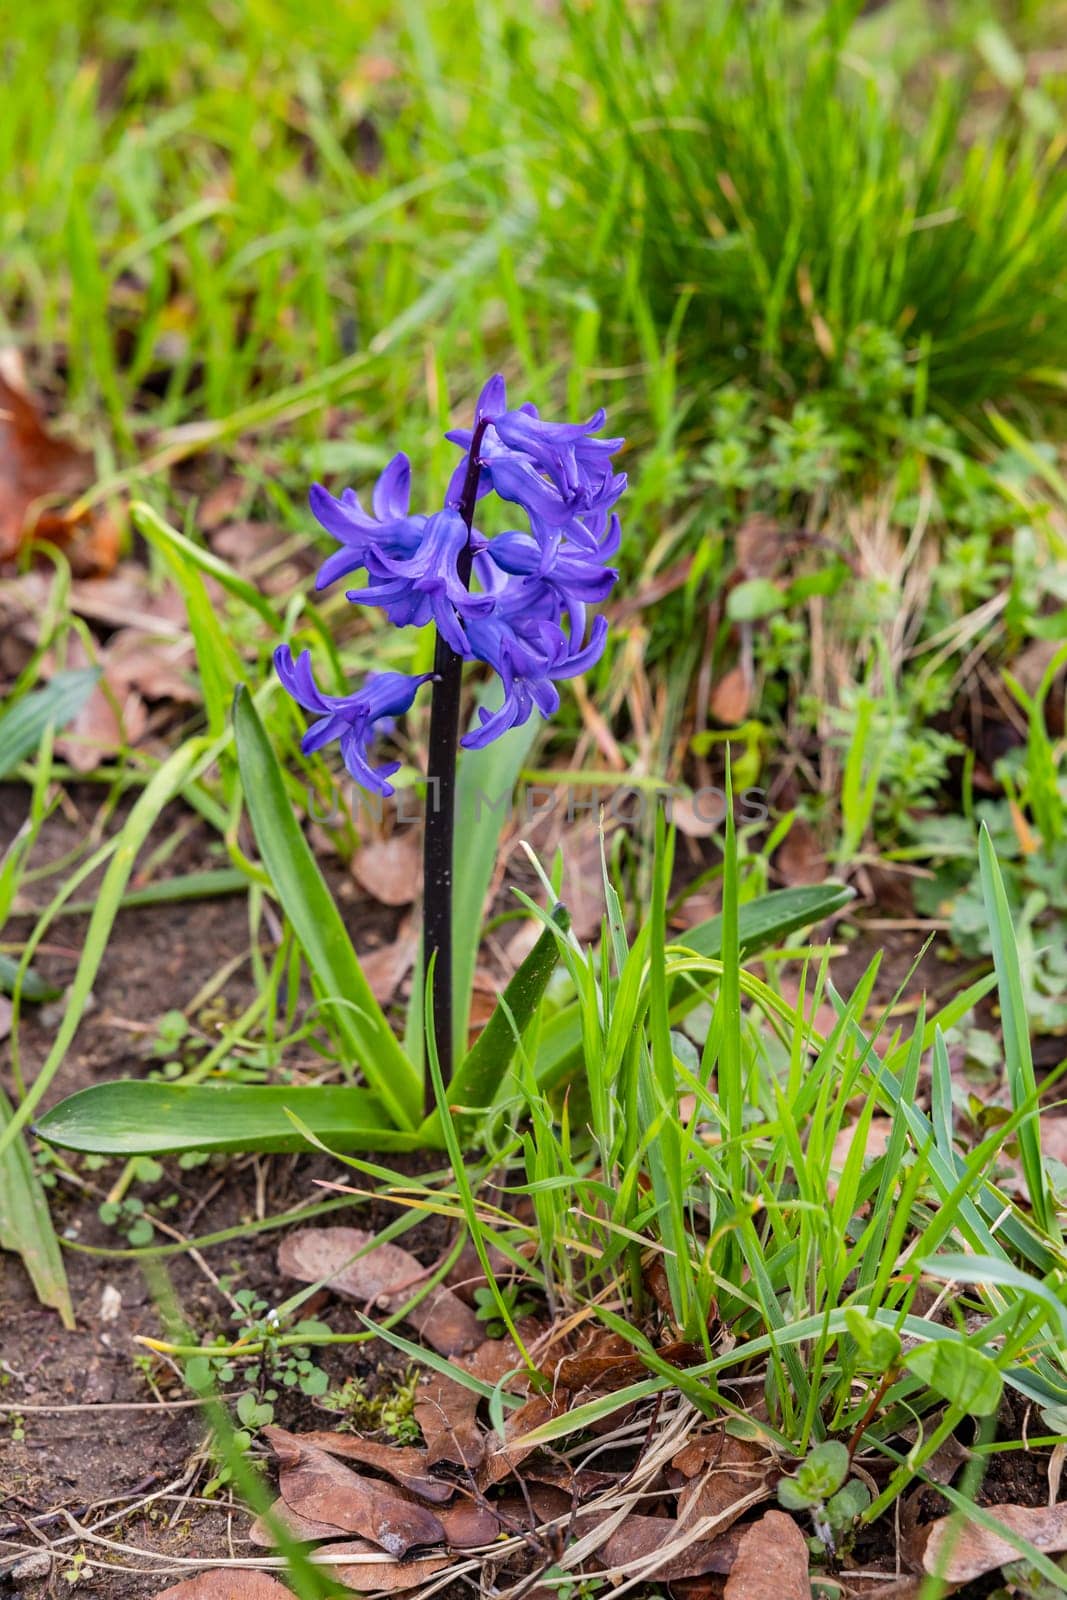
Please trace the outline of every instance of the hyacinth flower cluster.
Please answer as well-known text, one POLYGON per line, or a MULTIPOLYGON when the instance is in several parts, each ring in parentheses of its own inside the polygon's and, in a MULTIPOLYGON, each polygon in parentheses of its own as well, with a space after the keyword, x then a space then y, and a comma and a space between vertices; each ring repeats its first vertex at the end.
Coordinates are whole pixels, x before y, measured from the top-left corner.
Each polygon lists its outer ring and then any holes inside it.
POLYGON ((607 623, 600 615, 589 625, 588 608, 606 599, 619 574, 609 563, 620 545, 620 524, 614 508, 626 485, 625 475, 614 471, 611 458, 623 441, 595 437, 605 419, 602 411, 578 425, 546 422, 531 403, 508 410, 504 380, 497 375, 482 389, 472 427, 446 434, 463 452, 440 511, 428 515, 410 511, 410 466, 406 455, 396 455, 379 477, 368 512, 351 489, 336 498, 317 484, 310 493, 311 512, 339 546, 325 561, 316 580, 320 590, 363 571, 366 581, 346 592, 352 602, 381 607, 396 627, 436 625, 439 644, 435 673, 415 675, 388 672, 372 676, 351 696, 326 695, 316 685, 307 651, 294 661, 286 646, 275 653, 277 671, 290 696, 317 718, 302 741, 306 753, 337 740, 348 772, 367 788, 387 795, 399 763, 373 764, 372 745, 410 705, 423 682, 441 677, 442 662, 481 661, 497 673, 504 690, 498 710, 479 710, 479 724, 460 741, 469 748, 483 747, 537 712, 549 718, 559 706, 557 682, 578 676, 598 661, 606 643, 607 623), (474 525, 477 503, 491 494, 523 511, 527 526, 486 537, 474 525))

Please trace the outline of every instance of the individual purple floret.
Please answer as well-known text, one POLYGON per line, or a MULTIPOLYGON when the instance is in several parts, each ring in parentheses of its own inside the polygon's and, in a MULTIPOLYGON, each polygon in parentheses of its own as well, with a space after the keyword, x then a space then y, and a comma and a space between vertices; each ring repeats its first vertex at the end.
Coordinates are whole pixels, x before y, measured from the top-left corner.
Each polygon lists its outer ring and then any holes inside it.
POLYGON ((605 413, 602 408, 584 424, 553 424, 545 422, 531 406, 500 415, 494 424, 497 435, 509 449, 521 452, 560 487, 562 492, 574 498, 591 501, 602 496, 606 484, 611 484, 614 499, 618 498, 626 484, 625 475, 613 475, 610 458, 622 445, 623 439, 597 439, 591 436, 605 423, 605 413))
POLYGON ((503 623, 478 619, 469 625, 476 656, 492 665, 503 681, 504 699, 500 709, 491 713, 479 707, 480 725, 460 740, 465 748, 482 748, 511 728, 526 723, 535 707, 546 717, 552 716, 559 707, 559 694, 554 681, 579 676, 599 659, 607 639, 607 619, 596 617, 587 646, 576 649, 573 638, 552 622, 539 622, 524 635, 503 623))
POLYGON ((364 567, 373 571, 379 558, 405 559, 413 556, 418 549, 429 519, 423 515, 409 516, 410 490, 410 461, 404 453, 398 453, 380 475, 372 495, 373 515, 367 515, 353 490, 347 488, 338 500, 319 484, 313 485, 309 495, 310 509, 320 524, 342 547, 325 561, 317 577, 316 587, 320 589, 364 567))
POLYGON ((372 768, 367 757, 376 734, 376 726, 408 710, 419 687, 433 676, 432 672, 414 676, 393 672, 371 675, 358 692, 349 696, 325 696, 316 685, 307 649, 294 661, 289 646, 279 646, 274 655, 275 666, 284 688, 301 707, 319 716, 304 735, 301 747, 306 755, 337 739, 347 770, 358 783, 385 796, 395 792, 387 780, 401 765, 396 761, 372 768))
POLYGON ((556 589, 562 605, 568 598, 596 604, 606 598, 618 577, 618 570, 605 564, 608 558, 617 552, 621 539, 619 519, 613 515, 601 542, 575 544, 557 530, 542 538, 516 531, 503 533, 476 546, 503 572, 517 576, 536 576, 556 589))
MULTIPOLYGON (((528 403, 508 412, 503 380, 497 376, 484 387, 476 409, 476 418, 485 417, 490 423, 478 455, 482 465, 478 488, 479 499, 492 488, 504 500, 515 502, 550 526, 559 526, 584 513, 610 510, 626 488, 626 475, 612 473, 610 458, 623 444, 621 439, 598 439, 591 437, 606 418, 603 409, 581 424, 550 424, 541 419, 535 406, 528 403)), ((457 506, 467 463, 463 460, 453 476, 445 503, 457 506)), ((445 437, 469 454, 474 430, 449 430, 445 437)))
POLYGON ((471 654, 462 622, 471 616, 484 614, 492 609, 492 597, 472 594, 459 573, 458 564, 472 537, 457 511, 443 510, 426 520, 421 540, 411 557, 400 559, 379 553, 368 558, 368 569, 377 580, 362 589, 347 591, 347 598, 355 602, 381 606, 396 626, 422 626, 433 621, 454 651, 467 659, 471 654))

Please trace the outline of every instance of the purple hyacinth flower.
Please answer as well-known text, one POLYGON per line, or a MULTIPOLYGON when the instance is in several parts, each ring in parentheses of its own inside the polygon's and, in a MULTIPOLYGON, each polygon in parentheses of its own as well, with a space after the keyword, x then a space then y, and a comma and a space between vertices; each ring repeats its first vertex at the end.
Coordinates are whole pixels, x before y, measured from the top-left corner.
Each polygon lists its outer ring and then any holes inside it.
MULTIPOLYGON (((367 583, 347 592, 352 601, 382 606, 396 627, 434 625, 454 656, 484 660, 502 678, 505 702, 496 714, 480 713, 481 725, 463 741, 467 746, 483 746, 538 711, 549 717, 559 705, 558 681, 580 674, 601 657, 607 633, 606 620, 597 617, 587 643, 587 607, 605 601, 619 574, 608 562, 618 551, 622 532, 612 508, 626 486, 626 475, 612 471, 611 456, 623 441, 595 437, 604 420, 603 411, 578 424, 546 423, 531 403, 508 410, 505 382, 498 374, 483 387, 475 406, 474 427, 447 433, 465 454, 452 477, 443 511, 427 516, 410 514, 410 468, 406 455, 396 455, 379 477, 368 514, 350 489, 337 500, 319 485, 310 492, 312 511, 341 547, 322 565, 318 587, 363 569, 367 583), (525 511, 530 531, 511 530, 488 540, 471 527, 471 507, 463 498, 475 436, 478 440, 476 498, 492 492, 525 511)), ((338 737, 350 771, 369 787, 391 793, 385 780, 395 767, 371 768, 366 753, 375 728, 409 705, 420 679, 390 673, 369 681, 360 695, 327 698, 315 686, 306 652, 295 665, 284 651, 277 667, 290 694, 319 717, 304 739, 308 751, 338 737)))
MULTIPOLYGON (((626 487, 626 475, 612 473, 610 457, 624 442, 620 439, 597 439, 592 436, 605 420, 603 410, 581 424, 549 424, 540 418, 536 407, 527 402, 514 410, 506 411, 504 381, 497 377, 484 387, 476 411, 475 429, 450 430, 445 436, 469 454, 479 419, 490 421, 479 448, 480 469, 478 499, 491 489, 505 499, 523 506, 532 515, 551 527, 559 527, 576 515, 610 510, 626 487)), ((453 474, 445 504, 458 505, 468 463, 463 459, 453 474)))
POLYGON ((368 514, 353 491, 347 488, 338 500, 319 484, 313 485, 309 495, 310 509, 320 524, 342 547, 326 559, 316 579, 316 588, 320 589, 362 568, 372 570, 379 555, 400 559, 411 556, 417 549, 428 519, 423 515, 409 515, 410 491, 410 461, 404 453, 398 453, 379 476, 372 495, 373 516, 368 514))
POLYGON ((432 620, 454 651, 467 659, 471 654, 460 619, 489 612, 493 605, 491 597, 470 593, 459 572, 459 560, 471 537, 461 517, 454 510, 444 510, 427 519, 418 547, 410 556, 400 560, 380 553, 372 559, 373 582, 361 589, 346 592, 351 601, 382 606, 396 626, 423 626, 432 620))
POLYGON ((591 548, 583 542, 575 546, 566 536, 555 531, 541 537, 516 531, 503 533, 485 542, 484 553, 502 572, 516 576, 536 576, 556 590, 563 606, 573 599, 594 604, 606 599, 618 577, 618 570, 605 564, 608 557, 616 553, 622 540, 618 517, 612 516, 603 538, 598 542, 593 538, 591 548))
POLYGON ((294 662, 289 646, 279 646, 274 655, 274 664, 284 688, 299 705, 319 718, 305 733, 301 747, 307 755, 338 739, 346 769, 360 785, 386 796, 395 792, 388 780, 400 767, 398 760, 373 767, 368 760, 369 749, 382 725, 409 709, 420 686, 435 675, 429 673, 413 676, 391 671, 370 676, 358 692, 344 697, 322 694, 314 679, 309 651, 305 650, 294 662))
MULTIPOLYGON (((623 444, 622 438, 598 439, 591 436, 605 423, 605 413, 601 409, 583 424, 554 424, 542 420, 533 407, 503 414, 494 421, 494 429, 499 439, 512 450, 520 451, 557 484, 565 495, 589 504, 601 494, 605 481, 613 478, 610 458, 623 444)), ((618 494, 626 484, 624 478, 618 494)))
POLYGON ((596 617, 588 644, 581 648, 554 622, 541 622, 522 632, 497 619, 475 619, 467 626, 475 655, 493 666, 504 685, 503 705, 494 713, 479 707, 480 727, 465 735, 460 742, 467 748, 482 748, 513 727, 526 723, 535 708, 548 718, 559 708, 559 694, 554 681, 578 676, 599 660, 605 646, 608 629, 605 617, 596 617))

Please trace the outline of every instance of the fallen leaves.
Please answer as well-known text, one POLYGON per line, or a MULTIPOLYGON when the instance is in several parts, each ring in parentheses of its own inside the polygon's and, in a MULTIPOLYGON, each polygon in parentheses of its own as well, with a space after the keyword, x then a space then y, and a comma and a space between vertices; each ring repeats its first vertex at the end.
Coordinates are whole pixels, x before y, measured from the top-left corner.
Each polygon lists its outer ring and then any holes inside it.
POLYGON ((728 1533, 703 1540, 686 1540, 675 1519, 631 1513, 602 1546, 600 1556, 606 1567, 622 1577, 631 1575, 637 1566, 649 1581, 668 1582, 705 1576, 710 1573, 728 1574, 736 1559, 739 1541, 728 1533), (681 1543, 683 1547, 676 1554, 668 1553, 672 1545, 681 1543))
POLYGON ((789 887, 822 883, 829 875, 829 864, 812 826, 804 818, 796 817, 775 856, 775 865, 783 883, 789 887))
POLYGON ((375 997, 381 1005, 387 1006, 416 962, 418 947, 418 935, 407 919, 391 943, 360 953, 360 961, 364 975, 375 997))
POLYGON ((679 1521, 713 1519, 723 1528, 728 1527, 754 1498, 769 1498, 780 1475, 777 1465, 764 1446, 756 1441, 736 1438, 719 1429, 712 1433, 697 1437, 672 1459, 672 1467, 685 1480, 679 1492, 677 1504, 679 1521))
MULTIPOLYGON (((839 1188, 839 1176, 843 1171, 853 1146, 859 1136, 859 1123, 849 1123, 840 1130, 833 1144, 830 1160, 831 1175, 827 1184, 828 1197, 835 1199, 839 1188)), ((872 1116, 866 1131, 863 1161, 867 1164, 886 1154, 893 1129, 892 1119, 882 1116, 872 1116)))
POLYGON ((437 1504, 447 1502, 452 1496, 452 1485, 438 1478, 431 1477, 427 1471, 426 1453, 421 1450, 383 1443, 365 1438, 361 1434, 322 1431, 299 1435, 299 1443, 321 1449, 333 1455, 369 1466, 389 1476, 401 1487, 423 1500, 437 1504))
POLYGON ((0 564, 12 560, 35 538, 67 546, 76 533, 80 534, 76 564, 78 571, 111 571, 118 556, 118 535, 114 524, 105 513, 74 515, 65 506, 92 483, 96 475, 92 456, 46 430, 41 413, 29 392, 19 353, 10 348, 0 350, 0 564))
MULTIPOLYGON (((396 1311, 413 1298, 429 1274, 410 1253, 391 1243, 380 1243, 373 1234, 345 1227, 299 1229, 284 1240, 278 1252, 279 1271, 306 1283, 321 1282, 333 1291, 389 1314, 396 1311)), ((452 1290, 438 1284, 405 1313, 407 1321, 441 1354, 451 1356, 475 1350, 484 1340, 484 1328, 471 1309, 452 1290)))
MULTIPOLYGON (((326 1430, 297 1435, 273 1426, 263 1431, 279 1463, 279 1496, 272 1517, 300 1541, 317 1544, 316 1559, 344 1581, 366 1593, 407 1591, 453 1566, 466 1572, 531 1582, 550 1563, 582 1573, 673 1583, 729 1574, 747 1543, 749 1568, 782 1580, 774 1600, 792 1600, 790 1562, 797 1540, 807 1562, 804 1536, 790 1518, 777 1513, 755 1525, 761 1536, 755 1545, 742 1520, 773 1493, 780 1471, 774 1451, 760 1438, 736 1439, 722 1427, 709 1427, 684 1397, 648 1405, 645 1418, 632 1427, 633 1401, 623 1401, 611 1412, 611 1396, 648 1370, 620 1335, 577 1325, 561 1332, 527 1320, 519 1325, 524 1348, 507 1338, 485 1340, 427 1371, 416 1389, 414 1412, 424 1444, 402 1446, 360 1434, 326 1430), (585 1442, 555 1449, 542 1440, 545 1426, 591 1395, 607 1403, 607 1414, 585 1430, 585 1442), (497 1387, 504 1393, 503 1422, 491 1419, 487 1393, 497 1387), (627 1464, 612 1459, 621 1447, 627 1464), (790 1542, 779 1523, 794 1531, 790 1542)), ((354 1228, 299 1230, 282 1249, 281 1269, 373 1304, 401 1305, 427 1273, 407 1252, 354 1228)), ((702 1346, 665 1341, 656 1353, 681 1369, 702 1357, 702 1346)), ((254 1545, 270 1545, 270 1526, 264 1518, 250 1530, 254 1545)), ((424 1325, 424 1337, 441 1338, 437 1322, 424 1325)))
POLYGON ((445 1541, 445 1529, 435 1513, 412 1497, 375 1479, 355 1473, 320 1448, 279 1428, 269 1427, 263 1431, 281 1464, 279 1489, 287 1510, 317 1526, 361 1536, 394 1557, 402 1557, 415 1547, 440 1544, 445 1541))
POLYGON ((179 1582, 156 1595, 153 1600, 293 1600, 291 1591, 267 1573, 254 1569, 232 1568, 217 1568, 204 1571, 192 1578, 179 1582))
POLYGON ((724 1600, 810 1600, 809 1557, 806 1541, 797 1523, 783 1512, 772 1510, 767 1512, 741 1536, 736 1557, 724 1589, 724 1600))
MULTIPOLYGON (((1016 1542, 981 1525, 960 1513, 954 1513, 933 1523, 927 1538, 923 1559, 924 1570, 954 1584, 969 1582, 1004 1565, 1024 1558, 1016 1542)), ((1067 1550, 1067 1502, 1045 1508, 1033 1508, 1012 1504, 994 1504, 983 1508, 986 1515, 1045 1554, 1056 1554, 1067 1550)))
POLYGON ((752 672, 741 663, 728 670, 712 687, 709 703, 710 712, 719 723, 734 727, 745 721, 750 714, 754 686, 752 672))
POLYGON ((371 841, 360 848, 353 857, 351 870, 358 883, 381 904, 400 907, 410 904, 417 898, 421 883, 421 841, 417 829, 394 832, 390 837, 371 841))
MULTIPOLYGON (((160 703, 191 705, 200 703, 201 691, 195 672, 195 655, 180 594, 171 583, 153 586, 145 569, 125 562, 111 576, 78 580, 69 585, 70 612, 96 625, 99 636, 93 645, 87 633, 70 630, 62 652, 46 647, 36 669, 41 681, 49 681, 59 670, 98 669, 99 681, 78 715, 56 739, 56 752, 80 773, 88 773, 117 752, 142 741, 153 720, 169 714, 149 709, 160 703)), ((49 613, 53 581, 42 571, 31 570, 0 584, 0 680, 17 676, 45 641, 40 636, 41 618, 49 613)))

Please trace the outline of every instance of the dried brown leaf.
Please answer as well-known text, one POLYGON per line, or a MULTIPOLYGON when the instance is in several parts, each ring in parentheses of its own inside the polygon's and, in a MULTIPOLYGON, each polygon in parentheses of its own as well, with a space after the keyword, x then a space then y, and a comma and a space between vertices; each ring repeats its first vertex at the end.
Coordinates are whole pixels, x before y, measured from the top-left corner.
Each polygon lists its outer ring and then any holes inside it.
MULTIPOLYGON (((584 1389, 607 1392, 641 1380, 650 1369, 634 1354, 606 1354, 590 1353, 566 1357, 557 1364, 554 1375, 556 1385, 572 1393, 584 1389)), ((704 1358, 703 1347, 693 1342, 677 1341, 660 1347, 656 1352, 660 1359, 680 1369, 700 1363, 704 1358)))
MULTIPOLYGON (((433 1504, 442 1504, 452 1497, 454 1486, 428 1474, 426 1452, 420 1449, 389 1444, 365 1438, 359 1434, 323 1430, 287 1436, 296 1447, 308 1446, 326 1451, 330 1455, 371 1467, 387 1475, 418 1498, 433 1504)), ((280 1443, 284 1430, 274 1429, 274 1436, 280 1443)))
POLYGON ((416 829, 393 833, 389 838, 375 840, 361 847, 352 858, 351 870, 358 883, 379 902, 391 906, 404 906, 412 903, 418 895, 421 883, 421 840, 416 829))
POLYGON ((744 1531, 738 1543, 737 1554, 724 1590, 724 1600, 811 1600, 811 1588, 808 1575, 809 1553, 804 1535, 792 1518, 777 1510, 770 1510, 744 1531))
POLYGON ((202 694, 192 675, 195 659, 192 643, 187 637, 175 638, 157 634, 141 628, 124 628, 113 635, 101 655, 107 680, 118 698, 134 690, 150 701, 163 699, 192 704, 199 703, 202 694))
POLYGON ((270 524, 247 520, 229 522, 211 537, 212 548, 238 571, 244 573, 247 569, 262 565, 265 558, 284 541, 284 532, 270 524))
POLYGON ((494 1508, 504 1528, 509 1531, 529 1531, 565 1516, 569 1518, 574 1504, 572 1495, 557 1486, 530 1482, 525 1484, 526 1493, 506 1494, 494 1503, 494 1508), (534 1519, 531 1523, 531 1511, 534 1519))
MULTIPOLYGON (((923 1559, 924 1570, 954 1584, 964 1583, 1022 1558, 1018 1547, 1006 1538, 983 1528, 959 1512, 933 1522, 927 1539, 923 1559)), ((1032 1508, 1013 1504, 995 1504, 982 1508, 990 1517, 1046 1554, 1055 1554, 1067 1550, 1067 1501, 1051 1507, 1032 1508)))
POLYGON ((481 1485, 483 1489, 510 1476, 538 1446, 520 1443, 525 1435, 557 1415, 561 1408, 547 1396, 535 1395, 506 1417, 504 1438, 486 1458, 481 1473, 481 1485))
POLYGON ((0 350, 0 562, 12 560, 31 539, 45 539, 65 545, 80 532, 79 569, 107 571, 114 567, 118 554, 118 532, 105 513, 75 519, 62 507, 92 483, 96 475, 92 456, 46 431, 43 417, 27 390, 17 351, 0 350))
POLYGON ((563 884, 561 897, 571 913, 573 935, 582 942, 592 939, 598 933, 605 908, 600 851, 600 835, 596 824, 580 823, 564 830, 560 846, 564 862, 563 884))
POLYGON ((202 1572, 158 1593, 153 1600, 292 1600, 292 1592, 272 1576, 259 1570, 236 1568, 214 1568, 202 1572))
MULTIPOLYGON (((107 677, 105 650, 100 656, 108 691, 99 682, 75 717, 55 740, 55 751, 79 773, 88 773, 125 746, 136 744, 145 730, 147 715, 144 699, 122 682, 111 684, 107 677)), ((68 646, 67 667, 84 668, 90 666, 90 659, 80 636, 72 635, 68 646)))
POLYGON ((76 614, 113 629, 132 627, 177 637, 187 634, 188 626, 185 603, 176 585, 168 581, 159 586, 152 583, 147 568, 135 561, 124 561, 109 575, 77 580, 70 585, 70 609, 76 614))
POLYGON ((468 1047, 472 1047, 478 1035, 491 1018, 496 1008, 500 990, 500 986, 494 973, 483 967, 477 967, 473 977, 469 1014, 468 1047))
POLYGON ((331 1561, 323 1563, 324 1570, 329 1573, 339 1582, 363 1594, 398 1594, 416 1588, 451 1564, 453 1558, 447 1555, 426 1557, 404 1562, 386 1560, 359 1541, 338 1543, 330 1548, 331 1561))
POLYGON ((263 1432, 280 1461, 279 1490, 289 1509, 318 1524, 331 1524, 340 1531, 359 1535, 399 1558, 415 1547, 443 1543, 445 1530, 435 1513, 384 1483, 358 1475, 321 1450, 280 1429, 268 1427, 263 1432))
POLYGON ((387 1005, 415 963, 419 939, 407 921, 392 943, 359 955, 360 963, 365 977, 375 997, 382 1006, 387 1005))
POLYGON ((789 887, 823 883, 830 872, 826 857, 818 841, 815 831, 805 819, 798 817, 793 821, 788 834, 775 855, 775 865, 784 884, 789 887))
MULTIPOLYGON (((325 1282, 331 1290, 387 1312, 395 1310, 414 1294, 428 1274, 412 1255, 390 1242, 376 1243, 374 1234, 346 1227, 300 1228, 283 1241, 278 1252, 278 1270, 303 1282, 325 1282)), ((471 1308, 441 1284, 428 1292, 408 1314, 406 1319, 439 1353, 449 1356, 476 1349, 484 1340, 484 1329, 471 1308)))
POLYGON ((476 1548, 492 1543, 500 1532, 500 1522, 488 1504, 479 1504, 467 1499, 462 1499, 438 1513, 445 1530, 446 1541, 451 1548, 463 1550, 476 1548))
MULTIPOLYGON (((317 1521, 292 1510, 283 1498, 274 1501, 270 1509, 272 1517, 296 1540, 303 1543, 313 1543, 337 1537, 341 1531, 334 1523, 317 1521)), ((275 1541, 266 1517, 257 1517, 251 1525, 248 1535, 250 1542, 258 1547, 270 1549, 275 1547, 275 1541)), ((376 1548, 368 1544, 368 1549, 376 1548)))
MULTIPOLYGON (((477 1419, 480 1397, 476 1392, 446 1374, 432 1372, 418 1390, 414 1408, 415 1416, 427 1445, 427 1460, 430 1467, 443 1465, 474 1471, 480 1467, 488 1446, 488 1440, 477 1419)), ((484 1341, 470 1357, 456 1359, 455 1365, 485 1382, 495 1384, 523 1365, 518 1350, 510 1339, 484 1341)))
MULTIPOLYGON (((830 1163, 831 1175, 827 1183, 827 1192, 831 1200, 835 1198, 839 1187, 838 1176, 842 1173, 853 1144, 858 1136, 858 1124, 851 1123, 841 1129, 833 1144, 830 1163)), ((868 1127, 865 1146, 865 1161, 869 1162, 886 1154, 893 1127, 892 1119, 880 1116, 873 1116, 868 1127)))
POLYGON ((203 530, 212 531, 232 517, 248 491, 248 483, 241 475, 234 474, 225 478, 202 498, 197 508, 197 523, 203 530))
POLYGON ((721 829, 725 816, 725 798, 719 790, 700 790, 691 796, 681 795, 672 799, 670 809, 671 820, 680 832, 691 838, 704 838, 713 836, 721 829))
POLYGON ((752 678, 743 665, 738 664, 726 672, 713 686, 709 700, 709 710, 716 721, 734 727, 746 720, 750 713, 752 697, 752 678))
POLYGON ((752 1504, 752 1495, 768 1498, 779 1475, 775 1462, 764 1446, 755 1441, 738 1439, 720 1430, 693 1440, 673 1458, 672 1465, 688 1479, 679 1492, 676 1514, 680 1523, 708 1517, 725 1518, 720 1525, 724 1531, 734 1519, 729 1514, 735 1509, 738 1517, 752 1504))
POLYGON ((643 1580, 665 1582, 730 1571, 739 1545, 730 1532, 707 1539, 697 1539, 657 1565, 650 1559, 684 1537, 684 1527, 673 1518, 661 1518, 633 1513, 612 1533, 598 1553, 598 1559, 605 1567, 627 1576, 635 1566, 640 1565, 643 1580))

